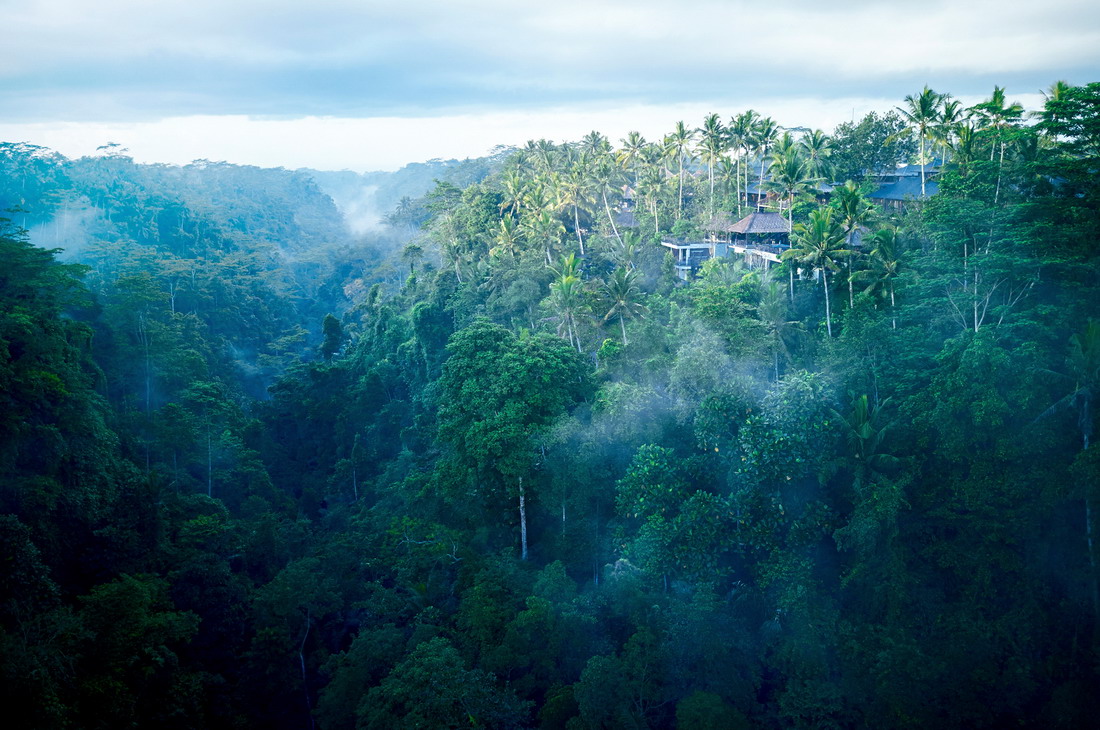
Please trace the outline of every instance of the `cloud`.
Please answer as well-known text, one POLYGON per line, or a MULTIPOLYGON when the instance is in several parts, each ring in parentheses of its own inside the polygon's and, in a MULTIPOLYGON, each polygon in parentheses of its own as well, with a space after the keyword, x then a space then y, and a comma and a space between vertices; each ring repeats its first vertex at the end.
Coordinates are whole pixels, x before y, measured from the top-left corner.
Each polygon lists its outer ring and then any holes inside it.
POLYGON ((539 4, 497 0, 407 0, 401 4, 368 0, 317 0, 309 4, 279 0, 162 0, 154 4, 143 0, 32 0, 6 10, 8 29, 0 73, 9 100, 3 115, 10 120, 154 120, 168 116, 215 115, 277 115, 359 117, 436 113, 455 114, 583 104, 683 104, 721 97, 901 96, 929 83, 956 93, 977 93, 997 83, 1030 91, 1063 77, 1082 84, 1100 71, 1100 6, 1085 0, 1052 0, 1041 5, 977 0, 967 3, 930 1, 904 8, 871 0, 842 0, 825 4, 800 0, 771 3, 647 0, 564 0, 539 4))

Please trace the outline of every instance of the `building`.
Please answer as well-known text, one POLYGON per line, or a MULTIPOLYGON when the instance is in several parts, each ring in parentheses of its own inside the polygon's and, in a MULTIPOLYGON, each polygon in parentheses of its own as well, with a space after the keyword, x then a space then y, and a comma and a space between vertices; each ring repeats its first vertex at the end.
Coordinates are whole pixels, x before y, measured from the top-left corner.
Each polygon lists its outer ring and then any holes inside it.
MULTIPOLYGON (((908 201, 921 200, 921 165, 910 164, 877 173, 868 177, 878 182, 878 187, 868 196, 870 200, 884 207, 898 208, 908 201)), ((935 181, 942 169, 942 162, 937 158, 924 165, 925 191, 924 199, 935 194, 939 184, 935 181)))
POLYGON ((733 254, 743 255, 748 265, 768 268, 772 262, 779 262, 781 253, 790 247, 791 227, 786 217, 777 212, 753 212, 736 222, 726 213, 717 214, 706 227, 708 238, 702 241, 682 241, 666 239, 660 243, 672 253, 678 278, 688 281, 707 259, 726 258, 733 254))

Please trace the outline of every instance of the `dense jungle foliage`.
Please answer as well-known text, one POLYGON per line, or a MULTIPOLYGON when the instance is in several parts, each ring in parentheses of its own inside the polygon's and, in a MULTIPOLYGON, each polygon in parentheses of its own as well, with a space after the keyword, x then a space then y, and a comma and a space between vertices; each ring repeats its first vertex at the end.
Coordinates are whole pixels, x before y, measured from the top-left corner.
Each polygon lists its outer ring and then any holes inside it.
POLYGON ((542 141, 459 168, 422 197, 403 195, 379 232, 354 237, 313 176, 204 161, 181 167, 136 164, 115 146, 76 161, 27 144, 0 144, 0 390, 0 686, 12 728, 611 728, 1084 727, 1100 713, 1099 450, 1091 444, 1100 372, 1100 87, 1057 84, 1034 115, 995 93, 971 109, 927 88, 893 111, 823 132, 790 134, 752 112, 677 128, 656 144, 633 132, 616 148, 598 132, 570 145, 542 141), (793 247, 767 270, 717 258, 681 283, 660 239, 700 237, 717 213, 737 219, 761 200, 794 222, 793 247), (869 201, 882 170, 935 159, 920 176, 936 193, 885 209, 869 201))

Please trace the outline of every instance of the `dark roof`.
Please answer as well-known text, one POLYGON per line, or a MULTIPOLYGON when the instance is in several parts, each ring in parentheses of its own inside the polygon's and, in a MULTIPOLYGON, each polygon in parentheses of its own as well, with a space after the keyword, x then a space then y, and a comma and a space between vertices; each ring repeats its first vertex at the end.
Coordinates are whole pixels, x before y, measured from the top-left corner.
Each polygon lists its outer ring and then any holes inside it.
MULTIPOLYGON (((888 200, 901 201, 909 199, 921 199, 921 182, 920 177, 901 177, 895 182, 883 185, 873 192, 869 197, 874 200, 888 200)), ((925 184, 926 196, 934 195, 938 188, 937 182, 928 179, 925 184)))
POLYGON ((639 227, 633 211, 621 211, 614 216, 615 225, 618 227, 627 228, 632 228, 639 227))
POLYGON ((754 212, 739 221, 730 228, 730 232, 742 234, 769 234, 780 233, 789 234, 791 229, 787 219, 782 214, 774 212, 754 212))

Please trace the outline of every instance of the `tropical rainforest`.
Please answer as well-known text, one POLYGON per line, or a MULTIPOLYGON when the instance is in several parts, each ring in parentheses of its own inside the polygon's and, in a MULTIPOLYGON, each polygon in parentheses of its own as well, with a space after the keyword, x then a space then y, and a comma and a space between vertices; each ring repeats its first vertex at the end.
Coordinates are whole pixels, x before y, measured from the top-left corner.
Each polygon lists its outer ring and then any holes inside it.
POLYGON ((200 161, 184 166, 137 164, 116 144, 77 160, 25 143, 0 144, 0 687, 8 727, 31 728, 903 728, 1083 727, 1100 715, 1100 449, 1091 444, 1100 394, 1100 83, 1050 87, 1044 108, 1027 113, 1000 89, 973 107, 926 87, 889 110, 824 131, 784 129, 753 111, 677 124, 661 139, 537 141, 478 160, 424 167, 436 181, 392 183, 384 221, 355 235, 326 191, 364 179, 200 161), (662 240, 701 240, 720 214, 735 221, 762 205, 793 224, 789 247, 766 269, 738 255, 708 260, 682 281, 662 240), (884 176, 903 164, 919 165, 921 195, 883 206, 872 199, 884 176))

